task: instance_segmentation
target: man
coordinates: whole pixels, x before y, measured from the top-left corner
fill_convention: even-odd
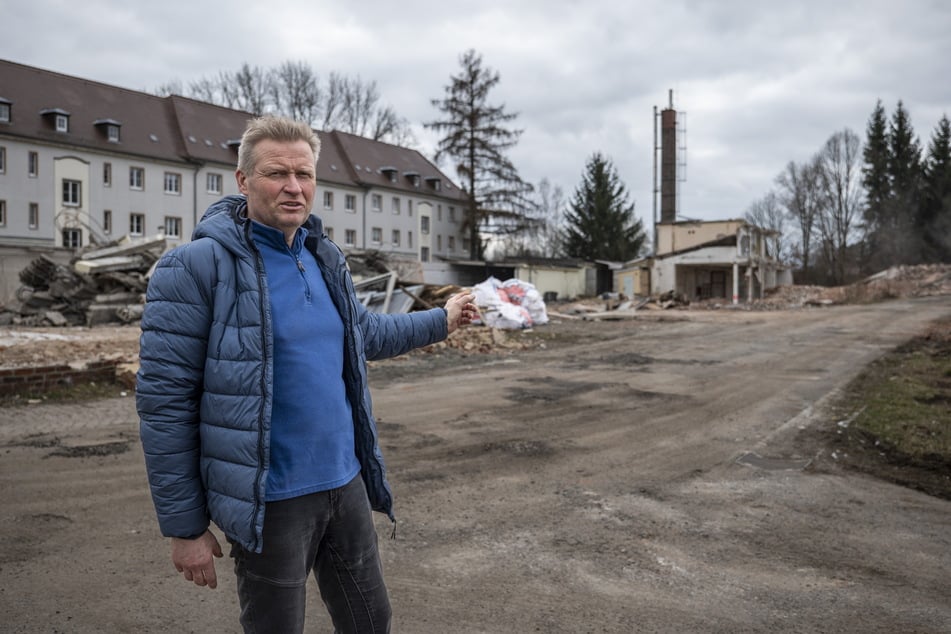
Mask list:
[[[323,233],[321,220],[309,214],[315,195],[319,140],[308,125],[282,118],[266,117],[250,121],[240,144],[236,177],[241,196],[227,197],[210,207],[194,231],[193,241],[165,254],[151,276],[143,319],[136,396],[149,481],[162,534],[171,538],[173,563],[189,582],[216,588],[215,557],[222,557],[221,545],[208,527],[212,520],[227,536],[235,565],[242,624],[246,632],[291,633],[303,630],[306,580],[312,570],[337,632],[388,632],[391,616],[370,509],[384,512],[393,520],[392,503],[370,403],[365,360],[394,356],[440,340],[476,315],[471,293],[456,294],[441,308],[400,315],[370,314],[356,297],[343,254]]]

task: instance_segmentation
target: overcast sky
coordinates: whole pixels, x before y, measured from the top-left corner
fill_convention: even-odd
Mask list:
[[[765,195],[788,161],[805,162],[833,133],[848,126],[864,140],[866,123],[879,98],[890,116],[901,98],[924,149],[943,113],[951,116],[951,2],[940,0],[805,0],[797,2],[736,1],[522,0],[468,2],[405,0],[254,2],[247,0],[137,3],[126,0],[10,0],[0,21],[0,58],[127,88],[149,90],[174,80],[187,83],[247,64],[268,68],[289,60],[306,62],[324,77],[333,71],[378,82],[382,99],[413,124],[422,150],[431,155],[435,139],[418,124],[439,117],[430,100],[441,97],[451,75],[459,73],[459,54],[472,47],[501,78],[489,101],[519,115],[514,125],[525,130],[511,157],[525,180],[535,183],[546,177],[570,196],[581,180],[586,160],[597,151],[611,158],[645,222],[652,218],[653,106],[666,107],[670,89],[686,130],[686,179],[681,185],[680,215],[690,218],[715,219],[741,217],[751,202]]]

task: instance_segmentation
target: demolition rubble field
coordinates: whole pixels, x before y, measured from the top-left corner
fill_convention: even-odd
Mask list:
[[[412,634],[550,632],[769,632],[946,632],[951,619],[951,500],[879,476],[851,460],[862,439],[843,439],[839,433],[854,416],[843,397],[862,372],[951,315],[951,295],[936,295],[857,304],[807,306],[794,310],[641,310],[627,319],[579,318],[583,307],[553,306],[551,323],[529,331],[503,332],[474,327],[455,333],[450,343],[371,365],[370,378],[383,449],[396,500],[397,532],[385,517],[376,518],[386,577],[394,608],[394,631]],[[167,541],[159,536],[148,494],[132,393],[120,386],[97,400],[39,399],[0,406],[0,611],[5,632],[238,632],[234,580],[228,555],[218,563],[219,589],[200,589],[182,580],[171,565]],[[67,348],[83,331],[30,328],[32,340],[3,346],[0,355],[39,359],[59,351],[80,358],[81,348]],[[138,330],[133,326],[107,326],[88,340],[97,354],[134,354]],[[331,630],[311,584],[306,632]],[[876,450],[865,445],[860,463]]]

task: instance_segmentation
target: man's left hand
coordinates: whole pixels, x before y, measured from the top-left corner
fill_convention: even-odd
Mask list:
[[[452,296],[448,299],[444,307],[447,313],[447,323],[448,333],[452,333],[460,326],[470,324],[474,318],[478,315],[478,310],[474,302],[475,297],[471,292],[463,291]]]

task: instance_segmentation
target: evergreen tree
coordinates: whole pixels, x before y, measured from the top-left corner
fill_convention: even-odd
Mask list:
[[[922,227],[925,261],[951,262],[951,123],[945,114],[939,122],[932,136],[923,170],[923,184],[918,226]]]
[[[599,259],[621,261],[631,260],[640,254],[646,240],[646,236],[641,219],[634,217],[634,202],[628,203],[628,194],[611,161],[598,152],[588,160],[582,182],[575,191],[565,218],[564,246],[567,256],[590,260]]]
[[[443,99],[433,99],[432,104],[444,115],[443,119],[423,124],[429,128],[445,134],[438,144],[435,158],[437,162],[444,156],[455,160],[457,172],[468,199],[465,221],[470,237],[470,258],[483,259],[485,245],[481,234],[499,226],[522,228],[523,211],[532,205],[525,197],[532,191],[532,186],[521,179],[515,167],[504,153],[518,142],[521,131],[506,126],[517,118],[517,114],[506,112],[505,107],[488,104],[489,91],[500,81],[499,73],[482,66],[482,57],[472,49],[460,56],[461,73],[452,77]]]
[[[920,257],[921,233],[915,222],[918,214],[920,178],[921,174],[921,150],[912,128],[910,117],[900,99],[889,127],[889,158],[888,169],[892,195],[891,202],[887,209],[887,223],[886,228],[891,243],[882,244],[882,251],[888,258],[884,265],[905,264],[916,263]]]
[[[869,120],[866,130],[866,139],[863,152],[862,183],[865,190],[866,202],[863,212],[864,226],[868,253],[874,253],[878,250],[874,246],[879,240],[885,221],[886,212],[891,198],[891,188],[889,176],[889,141],[886,115],[880,99]]]

